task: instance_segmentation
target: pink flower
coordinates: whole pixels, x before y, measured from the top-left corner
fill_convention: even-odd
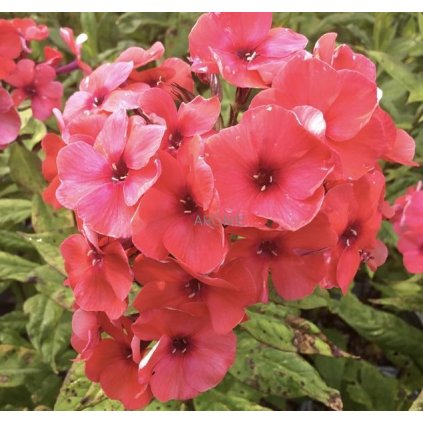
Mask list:
[[[376,119],[370,120],[378,104],[377,87],[374,83],[358,72],[347,70],[337,71],[321,60],[314,58],[305,58],[299,55],[287,63],[273,81],[272,88],[260,92],[253,100],[250,107],[256,107],[262,105],[276,104],[295,112],[304,127],[319,138],[335,152],[337,157],[336,170],[343,178],[352,178],[357,179],[376,166],[377,161],[387,149],[387,143],[384,138],[382,124]]]
[[[318,284],[327,277],[328,264],[324,253],[337,244],[338,238],[334,230],[330,227],[328,219],[320,213],[311,223],[296,231],[260,230],[253,228],[230,228],[230,233],[242,236],[232,246],[228,254],[228,259],[241,258],[243,263],[253,266],[256,270],[254,274],[258,274],[261,268],[261,278],[256,278],[257,284],[262,293],[261,297],[262,301],[267,301],[267,287],[268,273],[270,269],[273,284],[278,294],[286,300],[297,300],[310,295]]]
[[[13,101],[9,94],[5,89],[0,86],[0,150],[5,148],[18,137],[19,132],[20,128],[20,118],[14,106]]]
[[[382,214],[379,207],[383,198],[385,181],[382,173],[377,170],[364,176],[354,183],[345,183],[337,185],[330,189],[326,195],[321,211],[327,216],[332,227],[338,235],[338,244],[330,251],[330,268],[328,278],[328,286],[339,286],[345,294],[349,285],[352,281],[361,263],[371,261],[374,269],[385,261],[387,256],[387,249],[383,244],[379,243],[376,237],[382,223]]]
[[[260,88],[268,86],[259,71],[270,65],[283,63],[294,53],[304,49],[307,43],[306,37],[286,28],[272,28],[272,13],[206,13],[200,17],[189,35],[189,47],[193,71],[197,73],[221,73],[224,79],[236,86]]]
[[[106,121],[103,128],[98,135],[93,146],[83,142],[76,141],[63,148],[58,155],[57,163],[59,176],[61,183],[57,191],[57,200],[67,208],[74,209],[87,226],[98,233],[118,238],[131,236],[130,223],[139,199],[156,181],[160,173],[160,164],[154,156],[160,145],[165,129],[162,125],[146,125],[141,117],[135,116],[128,118],[124,110],[119,109],[110,116]]]
[[[139,340],[133,336],[131,328],[131,322],[128,318],[123,317],[117,321],[110,322],[105,318],[100,315],[101,324],[103,329],[110,337],[101,340],[93,349],[92,353],[86,362],[85,372],[88,378],[94,382],[100,383],[102,389],[109,398],[118,400],[122,402],[126,409],[131,410],[143,409],[152,399],[151,391],[146,383],[140,383],[138,379],[138,364],[144,352],[141,348]]]
[[[242,216],[243,224],[235,226],[264,226],[267,220],[277,223],[281,229],[296,230],[306,225],[317,215],[323,200],[324,192],[322,184],[332,167],[330,152],[300,125],[294,114],[278,106],[267,106],[246,111],[240,124],[223,130],[208,139],[206,145],[206,158],[212,169],[221,203],[221,212],[229,216]]]
[[[45,120],[51,115],[53,108],[60,108],[63,91],[62,83],[55,81],[56,75],[54,68],[46,64],[40,64],[36,65],[32,60],[27,59],[23,59],[18,62],[15,71],[4,80],[17,89],[11,93],[16,106],[29,97],[31,101],[31,106],[34,118],[41,120]]]
[[[163,140],[163,148],[168,150],[173,153],[177,151],[187,140],[197,135],[204,135],[211,131],[219,117],[220,113],[220,103],[217,97],[208,99],[198,96],[188,103],[181,103],[178,111],[176,107],[173,98],[166,92],[157,88],[153,88],[145,91],[140,95],[140,106],[143,112],[149,115],[161,117],[166,122],[167,130]]]
[[[172,260],[160,262],[142,256],[138,256],[134,264],[134,270],[137,281],[143,284],[143,288],[135,300],[133,306],[142,313],[150,310],[168,307],[176,308],[187,303],[196,302],[201,302],[206,305],[214,332],[219,333],[228,333],[245,318],[245,306],[255,303],[257,295],[254,276],[247,265],[237,260],[225,264],[217,272],[207,275],[203,275],[196,273]]]
[[[169,309],[153,310],[142,314],[133,325],[133,330],[136,336],[143,340],[154,340],[158,341],[141,360],[139,368],[139,383],[149,383],[153,394],[157,399],[163,402],[175,399],[184,400],[192,398],[205,391],[214,387],[220,382],[235,359],[236,337],[232,332],[222,335],[216,334],[212,329],[207,319],[207,315],[201,305],[192,304],[193,307],[183,310]]]
[[[144,84],[147,86],[152,88],[157,87],[169,93],[175,99],[185,98],[188,93],[191,97],[194,90],[194,82],[191,75],[191,70],[189,64],[178,58],[168,58],[160,65],[156,67],[139,71],[133,71],[130,76],[131,81]]]
[[[69,122],[82,112],[100,109],[112,112],[119,108],[123,108],[130,109],[138,107],[137,98],[138,100],[138,93],[118,89],[128,78],[133,68],[132,62],[119,62],[117,63],[109,63],[102,65],[81,81],[80,86],[80,90],[71,96],[66,103],[63,114],[65,122]]]
[[[74,292],[76,302],[83,311],[102,311],[108,315],[110,319],[117,319],[123,314],[127,306],[126,300],[133,281],[133,275],[128,263],[128,259],[122,246],[119,241],[97,240],[97,236],[91,236],[91,241],[78,233],[67,238],[61,245],[61,251],[65,261],[65,266],[68,277],[67,282]]]
[[[198,152],[193,152],[189,160],[183,162],[178,155],[178,161],[166,152],[162,151],[160,155],[162,166],[162,173],[156,185],[147,192],[141,200],[132,224],[134,245],[146,256],[158,260],[164,260],[169,253],[194,271],[200,273],[208,273],[212,271],[223,263],[227,249],[227,243],[222,224],[218,223],[212,225],[204,224],[206,217],[218,211],[218,197],[214,186],[213,175],[210,169]],[[201,145],[199,138],[193,138],[191,143],[194,149]]]

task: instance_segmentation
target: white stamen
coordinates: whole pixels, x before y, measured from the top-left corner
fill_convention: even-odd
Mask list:
[[[184,213],[186,214],[190,214],[193,212],[190,210],[184,210]]]
[[[265,191],[267,187],[265,186],[267,185],[263,185],[260,190],[261,192]]]
[[[194,293],[193,291],[189,296],[188,294],[188,298],[190,298],[190,299],[195,297],[196,295],[195,291]]]
[[[246,54],[246,60],[249,62],[251,62],[257,55],[258,54],[254,51],[255,52]]]

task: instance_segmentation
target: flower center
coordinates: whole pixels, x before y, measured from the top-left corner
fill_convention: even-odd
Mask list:
[[[103,103],[105,99],[105,96],[100,94],[97,94],[93,99],[93,105],[96,107],[100,107]]]
[[[357,239],[358,235],[358,231],[357,226],[353,225],[351,225],[344,231],[340,238],[344,245],[348,247],[350,247]]]
[[[172,354],[184,354],[186,353],[189,346],[188,340],[185,338],[173,338],[172,343]]]
[[[169,149],[173,149],[178,150],[181,145],[183,138],[182,134],[181,134],[177,131],[175,131],[175,132],[169,135],[169,142],[170,146]]]
[[[201,287],[202,283],[199,280],[195,279],[191,279],[191,280],[187,282],[184,286],[186,294],[189,299],[195,298],[195,297],[200,295]]]
[[[29,86],[25,87],[25,93],[30,97],[34,97],[37,93],[37,91],[35,87],[31,85],[32,86]]]
[[[188,195],[182,199],[179,200],[182,205],[183,209],[183,212],[186,214],[191,214],[197,210],[199,208],[198,207],[195,202],[190,195]]]
[[[92,259],[91,264],[93,266],[95,266],[103,262],[103,258],[102,254],[95,250],[91,250],[86,254]]]
[[[270,258],[274,258],[278,256],[279,252],[279,249],[276,243],[276,242],[267,240],[269,241],[262,241],[259,245],[257,249],[257,255],[261,255],[266,256]]]
[[[127,178],[128,172],[128,168],[123,160],[121,160],[117,163],[113,163],[112,166],[113,171],[112,174],[112,181],[116,182],[120,182],[125,180]]]
[[[274,178],[272,170],[268,169],[265,169],[261,168],[252,176],[253,180],[260,190],[262,192],[266,191],[274,182]]]
[[[238,57],[245,61],[250,62],[251,62],[257,57],[257,53],[254,51],[246,51],[242,50],[237,52]]]
[[[359,252],[361,260],[363,263],[367,263],[369,261],[374,259],[375,257],[368,251],[364,250],[360,250]]]

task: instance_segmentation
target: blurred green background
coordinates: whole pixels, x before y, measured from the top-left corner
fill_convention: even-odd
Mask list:
[[[274,296],[268,306],[259,305],[251,308],[250,321],[239,328],[239,351],[237,362],[219,387],[191,401],[162,404],[155,402],[148,409],[173,410],[312,410],[339,409],[352,410],[404,410],[422,408],[423,366],[423,277],[407,275],[395,246],[396,238],[389,223],[385,222],[380,235],[390,248],[389,261],[374,274],[363,267],[357,276],[351,293],[343,298],[338,291],[319,292],[300,302],[286,303]],[[0,410],[48,409],[67,410],[120,410],[120,404],[106,399],[100,389],[85,378],[80,364],[70,361],[76,356],[69,346],[72,296],[62,285],[65,277],[58,245],[73,230],[73,217],[66,211],[54,212],[42,202],[40,194],[45,185],[40,172],[40,141],[47,130],[56,130],[56,124],[52,118],[45,124],[32,119],[28,111],[21,111],[23,126],[19,142],[0,154]],[[348,43],[353,49],[370,57],[378,65],[378,83],[383,92],[382,105],[393,117],[398,126],[410,132],[417,142],[416,160],[423,165],[423,13],[274,13],[274,26],[289,27],[306,35],[310,40],[308,50],[324,32],[338,32],[338,43]],[[130,46],[148,47],[155,41],[162,41],[166,49],[165,55],[187,58],[188,33],[200,14],[194,13],[34,13],[24,14],[50,26],[52,42],[66,50],[57,32],[62,25],[73,28],[76,35],[84,31],[90,37],[84,47],[84,59],[92,66],[112,60],[124,49]],[[384,164],[387,181],[387,198],[391,201],[422,178],[422,169]],[[64,80],[67,97],[75,90],[82,74],[75,72]],[[225,84],[223,108],[225,114],[233,99],[234,89]],[[23,17],[23,14],[0,14],[0,18]],[[34,45],[34,55],[41,54],[41,48]],[[199,85],[201,93],[207,88]]]

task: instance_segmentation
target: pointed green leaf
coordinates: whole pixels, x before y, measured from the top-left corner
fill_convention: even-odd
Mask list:
[[[234,365],[230,370],[231,374],[243,382],[268,395],[274,395],[286,398],[295,398],[307,396],[318,401],[335,410],[342,410],[342,401],[338,391],[327,386],[318,373],[309,363],[296,353],[282,351],[268,347],[258,342],[245,333],[239,336],[237,359]]]
[[[15,143],[11,146],[10,159],[9,157],[10,177],[19,185],[29,191],[34,193],[41,192],[45,186],[45,182],[41,172],[41,162],[36,153],[28,150],[23,146]]]

